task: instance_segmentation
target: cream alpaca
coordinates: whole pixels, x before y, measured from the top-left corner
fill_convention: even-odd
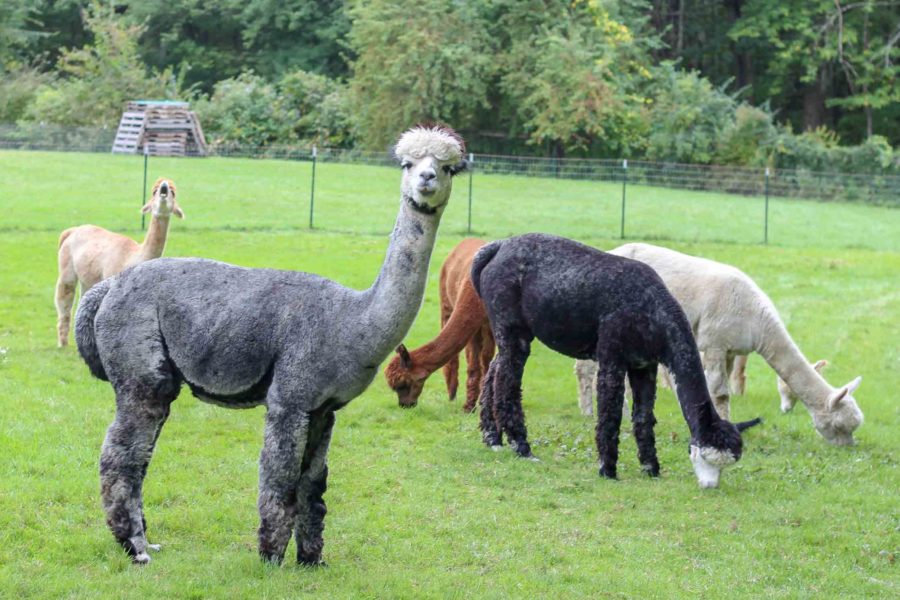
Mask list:
[[[707,384],[718,412],[725,419],[729,413],[729,378],[735,357],[755,352],[760,354],[810,412],[816,429],[828,441],[837,445],[853,444],[853,432],[863,422],[863,414],[852,395],[861,382],[860,376],[841,388],[832,388],[805,358],[788,333],[770,299],[747,275],[734,267],[650,245],[634,243],[615,248],[610,253],[644,262],[655,270],[686,313],[703,356]],[[591,377],[589,369],[578,369],[579,377]],[[794,403],[782,401],[783,408]]]
[[[127,237],[93,225],[84,225],[67,229],[60,236],[58,254],[59,275],[56,287],[55,302],[58,315],[58,347],[67,346],[76,285],[81,284],[83,294],[99,282],[118,273],[135,264],[160,257],[164,251],[171,214],[184,218],[183,212],[176,202],[176,191],[172,180],[160,178],[154,185],[150,201],[140,210],[144,213],[151,213],[151,219],[144,241],[140,244]]]

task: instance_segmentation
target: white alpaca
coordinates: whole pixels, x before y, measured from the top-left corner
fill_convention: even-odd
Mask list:
[[[853,444],[853,432],[863,422],[863,415],[852,395],[861,382],[860,376],[841,388],[832,388],[817,372],[822,365],[810,365],[791,338],[770,299],[746,274],[731,266],[646,244],[632,243],[613,249],[610,253],[644,262],[654,268],[686,313],[703,356],[704,366],[708,386],[718,412],[724,418],[729,418],[729,379],[735,358],[753,352],[759,353],[786,384],[782,400],[782,410],[789,410],[794,403],[788,389],[808,408],[817,431],[828,441],[837,445]],[[586,367],[575,369],[579,377],[591,377],[592,372]]]
[[[160,178],[154,185],[150,202],[141,208],[142,213],[151,213],[151,219],[144,241],[140,244],[127,237],[93,225],[84,225],[67,229],[60,235],[58,253],[59,278],[56,285],[55,302],[58,315],[58,347],[67,346],[76,286],[81,283],[82,294],[101,281],[119,273],[132,265],[159,257],[163,254],[171,214],[184,218],[183,212],[176,202],[176,191],[172,180]]]

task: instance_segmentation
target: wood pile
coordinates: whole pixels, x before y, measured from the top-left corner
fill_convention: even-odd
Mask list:
[[[112,153],[139,154],[145,153],[156,156],[206,156],[207,146],[196,112],[190,111],[188,103],[167,101],[135,101],[129,103],[121,118],[117,133],[112,149]]]

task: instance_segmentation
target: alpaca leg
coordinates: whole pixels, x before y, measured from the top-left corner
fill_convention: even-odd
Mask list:
[[[327,454],[335,421],[334,412],[328,411],[322,414],[313,415],[310,421],[308,439],[302,463],[303,470],[297,490],[298,516],[295,534],[298,563],[312,566],[322,564],[321,557],[323,546],[324,519],[327,511],[323,497],[327,487]]]
[[[442,370],[448,392],[448,396],[451,401],[455,399],[458,391],[458,380],[459,360],[458,355],[454,355],[444,366]],[[445,327],[452,313],[452,308],[446,303],[441,301],[441,330]]]
[[[154,447],[168,414],[173,395],[157,399],[152,389],[142,388],[117,395],[117,410],[115,419],[108,429],[102,448],[100,463],[101,495],[107,522],[116,539],[137,564],[151,561],[147,549],[159,549],[147,543],[142,496],[142,486]]]
[[[597,365],[593,360],[576,360],[575,366],[575,370],[578,386],[579,405],[582,415],[589,416],[593,415],[594,390],[596,385]]]
[[[55,302],[58,318],[57,323],[58,347],[65,347],[68,343],[69,332],[71,327],[72,309],[74,302],[77,282],[77,278],[66,248],[65,246],[60,249],[59,264],[59,277],[56,285],[55,296]]]
[[[289,406],[284,406],[271,397],[276,384],[274,382],[269,392],[263,448],[260,456],[258,509],[261,523],[258,530],[259,554],[264,560],[278,564],[282,562],[291,535],[297,525],[298,509],[297,491],[300,480],[303,454],[307,444],[307,436],[310,418],[309,414]]]
[[[596,440],[600,462],[599,474],[612,480],[616,478],[619,438],[624,399],[626,370],[618,353],[604,349],[598,353],[598,372],[596,380],[597,392],[597,413]]]
[[[480,427],[484,443],[496,451],[502,447],[502,440],[500,430],[494,416],[494,376],[496,369],[497,361],[495,360],[490,363],[483,383],[480,396]]]
[[[469,342],[466,347],[467,374],[466,389],[466,402],[463,408],[464,412],[471,412],[480,391],[480,385],[483,374],[481,370],[481,339],[477,333]]]
[[[727,353],[723,350],[713,349],[704,351],[704,366],[708,389],[716,410],[721,418],[728,420],[729,416],[729,391],[728,384],[729,372],[727,366]]]
[[[525,364],[530,353],[530,339],[524,335],[510,332],[504,335],[504,342],[499,342],[500,350],[495,360],[496,366],[493,383],[494,393],[493,411],[496,422],[506,434],[508,442],[519,456],[527,458],[533,456],[527,438],[527,431],[522,407],[521,384]]]
[[[731,389],[735,395],[744,395],[746,382],[746,366],[749,355],[732,356],[731,365],[729,368]]]
[[[657,367],[654,363],[654,366],[641,369],[628,369],[628,376],[633,394],[632,419],[633,431],[638,448],[638,457],[643,471],[654,477],[659,476],[660,469],[655,444],[654,428],[656,421],[654,414],[654,409],[656,390]]]
[[[473,387],[471,391],[467,390],[467,400],[465,409],[468,413],[474,410],[477,400],[482,390],[487,372],[494,355],[495,347],[492,335],[488,326],[484,326],[476,335],[480,338],[481,344],[481,349],[477,359],[479,367],[479,374],[477,378],[473,383]],[[468,396],[469,392],[473,395]]]

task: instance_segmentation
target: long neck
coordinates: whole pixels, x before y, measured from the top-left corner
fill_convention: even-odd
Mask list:
[[[463,283],[451,316],[439,333],[432,341],[411,352],[412,363],[429,374],[438,370],[461,351],[484,322],[487,317],[484,307],[473,286],[470,279],[466,277]]]
[[[153,216],[150,221],[146,236],[140,247],[139,253],[142,260],[148,260],[161,257],[165,247],[170,217],[163,217]]]
[[[708,428],[720,419],[714,408],[708,389],[701,359],[688,321],[679,307],[674,307],[679,309],[669,311],[665,333],[667,345],[663,362],[675,379],[675,391],[684,417],[694,439],[699,439]]]
[[[365,350],[374,364],[380,363],[406,336],[421,306],[426,282],[429,263],[435,241],[440,215],[424,215],[415,211],[405,202],[401,200],[401,207],[382,268],[373,286],[363,293],[362,315],[358,322],[368,330],[362,334],[373,342]]]
[[[814,369],[791,338],[780,319],[768,310],[757,320],[763,324],[755,349],[787,384],[796,395],[810,410],[823,410],[833,391],[831,387]]]

